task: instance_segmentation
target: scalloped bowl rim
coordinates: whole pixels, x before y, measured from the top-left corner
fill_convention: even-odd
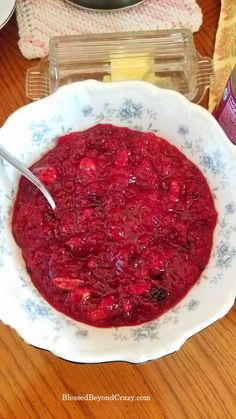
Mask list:
[[[3,126],[0,130],[0,142],[10,126],[19,120],[21,116],[38,109],[42,109],[44,105],[56,102],[64,97],[64,94],[79,92],[81,88],[90,90],[98,94],[101,92],[111,92],[122,89],[126,91],[131,86],[138,91],[144,89],[149,94],[153,94],[168,98],[175,98],[184,109],[184,111],[193,115],[199,114],[202,119],[206,120],[210,127],[219,137],[223,147],[227,152],[229,160],[236,162],[236,148],[228,139],[216,120],[211,116],[207,110],[196,104],[191,103],[183,96],[177,92],[170,90],[165,90],[157,87],[145,82],[128,81],[111,83],[107,84],[91,80],[87,80],[82,82],[77,82],[61,87],[51,95],[38,101],[24,106],[10,115]],[[139,352],[132,352],[133,346],[139,347],[136,341],[130,347],[130,352],[127,352],[127,348],[123,350],[119,348],[116,353],[107,351],[105,354],[93,352],[81,353],[77,355],[63,352],[54,348],[50,348],[47,341],[43,345],[42,341],[35,336],[29,336],[24,328],[25,327],[15,326],[14,321],[9,321],[5,318],[1,319],[3,323],[13,328],[26,342],[39,348],[48,350],[60,357],[70,361],[79,362],[95,363],[115,361],[123,361],[136,363],[149,361],[171,353],[178,350],[185,342],[189,338],[225,315],[233,305],[236,294],[236,281],[235,285],[230,289],[221,306],[215,312],[207,318],[202,320],[187,330],[184,330],[179,337],[172,342],[169,346],[155,351],[155,344],[152,353]],[[58,314],[53,308],[52,310]]]

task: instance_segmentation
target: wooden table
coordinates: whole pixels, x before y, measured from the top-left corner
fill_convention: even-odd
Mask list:
[[[235,307],[224,318],[205,330],[191,338],[178,352],[159,360],[144,364],[136,365],[120,362],[92,365],[75,364],[59,359],[51,353],[27,345],[14,331],[4,325],[0,325],[0,418],[7,418],[96,418],[123,418],[128,417],[171,418],[236,418],[236,312]],[[17,46],[18,39],[15,19],[13,17],[0,33],[0,125],[15,110],[28,102],[25,95],[25,71],[33,64],[22,57]],[[194,36],[198,50],[204,55],[212,56],[221,0],[198,0],[204,12],[204,22],[200,32]],[[130,402],[114,401],[99,402],[93,401],[62,401],[62,393],[73,395],[109,395],[113,394],[149,396],[151,400]]]

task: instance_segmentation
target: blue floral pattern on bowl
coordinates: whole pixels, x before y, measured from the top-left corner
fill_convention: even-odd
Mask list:
[[[0,131],[0,143],[10,139],[8,149],[28,165],[55,144],[57,136],[73,130],[84,130],[98,123],[110,123],[146,131],[152,131],[169,140],[187,155],[204,173],[211,187],[219,215],[211,259],[200,280],[178,305],[155,321],[135,327],[100,329],[78,323],[57,312],[43,299],[32,285],[19,251],[11,234],[11,218],[12,206],[17,187],[18,177],[14,171],[7,163],[2,167],[0,182],[0,277],[9,279],[0,283],[0,319],[15,328],[26,341],[36,346],[47,349],[64,358],[79,362],[101,362],[115,360],[124,360],[134,362],[141,362],[159,357],[178,349],[188,337],[210,324],[229,310],[233,303],[236,292],[236,285],[234,279],[236,264],[236,152],[212,117],[204,110],[193,104],[174,92],[161,90],[145,83],[129,82],[110,84],[101,84],[92,80],[64,87],[48,98],[26,107],[12,116]],[[14,307],[14,317],[9,311]]]

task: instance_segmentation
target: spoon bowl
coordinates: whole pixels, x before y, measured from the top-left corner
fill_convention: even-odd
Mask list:
[[[49,204],[53,210],[57,207],[51,195],[43,183],[29,170],[26,166],[13,156],[1,145],[0,146],[0,156],[14,167],[24,176],[31,182],[40,190],[47,200]]]

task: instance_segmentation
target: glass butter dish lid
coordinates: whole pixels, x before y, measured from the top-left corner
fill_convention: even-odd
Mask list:
[[[196,50],[191,32],[187,29],[179,30],[164,30],[132,32],[55,37],[51,39],[49,56],[39,62],[38,66],[28,69],[26,77],[26,94],[30,99],[35,100],[42,98],[52,93],[61,86],[76,81],[80,81],[88,79],[94,79],[106,83],[124,80],[143,80],[161,87],[175,90],[181,93],[192,102],[199,103],[202,99],[208,87],[212,84],[213,74],[213,67],[211,58],[200,56]]]

